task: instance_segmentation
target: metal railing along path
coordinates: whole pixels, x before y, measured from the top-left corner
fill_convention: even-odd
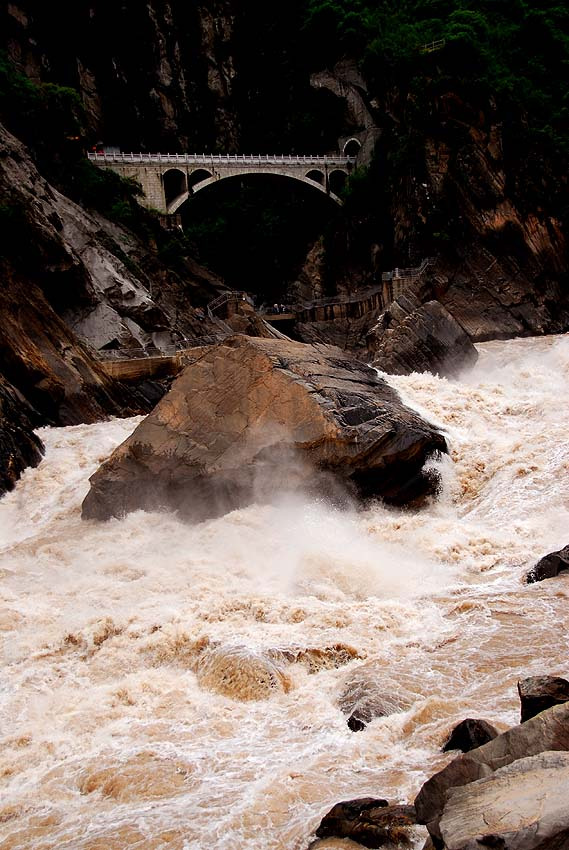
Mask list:
[[[427,267],[434,262],[434,258],[425,258],[422,262],[420,266],[413,268],[408,268],[404,269],[396,268],[391,271],[382,273],[382,281],[388,281],[400,278],[414,279],[419,277],[423,274]]]

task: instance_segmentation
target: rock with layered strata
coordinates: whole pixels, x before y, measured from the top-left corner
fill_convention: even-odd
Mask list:
[[[218,346],[205,347],[174,383],[170,392],[91,478],[91,489],[83,504],[83,518],[107,519],[139,508],[176,510],[184,517],[199,521],[256,501],[269,501],[276,493],[303,488],[333,496],[335,487],[342,496],[345,483],[365,496],[379,496],[394,504],[409,503],[434,490],[438,482],[422,470],[429,456],[447,450],[443,435],[402,404],[396,392],[377,376],[376,372],[333,346],[312,346],[295,342],[234,336]]]
[[[569,702],[554,707],[513,728],[498,736],[488,743],[456,758],[442,770],[434,775],[424,784],[415,800],[418,822],[426,825],[436,846],[442,847],[441,820],[451,789],[468,785],[486,777],[492,777],[497,770],[522,759],[550,751],[569,752]],[[495,846],[504,846],[498,842]]]
[[[429,372],[443,376],[453,376],[476,362],[478,355],[469,335],[451,314],[437,300],[422,304],[413,294],[401,296],[386,309],[366,338],[369,353],[373,356],[373,365],[388,374],[409,374],[413,372]]]
[[[440,821],[441,836],[446,850],[482,850],[486,848],[499,848],[503,850],[559,850],[569,847],[569,809],[567,805],[567,790],[569,786],[569,752],[543,752],[539,754],[517,760],[463,787],[456,787],[449,790]]]

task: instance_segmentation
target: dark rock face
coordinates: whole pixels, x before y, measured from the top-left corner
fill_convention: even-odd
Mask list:
[[[528,573],[525,581],[529,584],[555,577],[562,571],[569,570],[569,545],[562,549],[544,556]]]
[[[569,681],[559,677],[547,676],[537,676],[527,678],[518,682],[518,689],[521,705],[521,723],[525,722],[536,715],[553,706],[569,702]]]
[[[0,375],[0,495],[11,489],[25,467],[30,466],[35,466],[40,462],[43,452],[43,445],[41,441],[33,431],[30,419],[33,413],[23,398]]]
[[[441,750],[444,752],[456,749],[460,750],[464,753],[479,747],[494,739],[500,733],[493,726],[484,720],[468,718],[457,725],[452,731],[448,739]]]
[[[462,787],[450,788],[440,822],[441,835],[447,850],[478,850],[485,847],[507,850],[560,850],[569,846],[569,812],[566,795],[569,784],[569,753],[545,752],[526,758],[522,758],[497,770],[492,774]]]
[[[337,837],[350,839],[368,848],[378,848],[386,844],[408,846],[411,842],[407,831],[416,821],[414,806],[402,805],[389,805],[386,799],[362,798],[336,804],[322,820],[316,832],[317,837],[322,838]]]
[[[442,847],[440,821],[450,789],[467,785],[492,774],[500,768],[527,757],[550,751],[569,751],[569,703],[556,706],[509,730],[482,746],[458,757],[424,784],[415,800],[418,822],[427,825],[436,847]]]
[[[389,306],[366,337],[368,351],[373,357],[373,365],[390,374],[409,374],[413,372],[430,372],[443,376],[452,376],[475,363],[478,356],[470,337],[452,315],[438,301],[430,301],[422,305],[414,295],[400,297]]]
[[[153,398],[126,387],[108,376],[95,355],[97,349],[116,347],[130,348],[151,345],[156,352],[162,343],[171,345],[176,336],[191,340],[216,339],[215,326],[189,306],[187,287],[161,267],[133,234],[94,213],[88,213],[56,190],[40,175],[25,146],[0,125],[0,191],[4,206],[19,218],[12,244],[7,244],[0,257],[0,268],[3,284],[0,290],[0,371],[38,413],[38,424],[73,424],[101,420],[107,415],[126,415],[151,409]],[[214,288],[212,280],[198,279],[196,286]],[[151,279],[154,284],[155,300],[149,294]],[[147,268],[137,277],[133,269]],[[188,275],[197,280],[197,272]]]
[[[316,488],[324,486],[320,473],[327,476],[326,492],[333,493],[334,480],[347,483],[365,496],[374,494],[396,504],[416,499],[432,489],[433,482],[421,472],[426,459],[434,452],[446,451],[444,437],[401,403],[396,393],[371,369],[332,346],[310,346],[295,342],[235,336],[218,346],[204,347],[195,362],[187,367],[155,410],[113,454],[91,479],[91,489],[83,504],[83,517],[104,519],[140,508],[151,509],[163,506],[197,520],[221,514],[256,499],[270,499],[273,492],[300,487]]]

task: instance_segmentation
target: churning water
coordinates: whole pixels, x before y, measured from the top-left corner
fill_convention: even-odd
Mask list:
[[[191,528],[170,515],[140,512],[103,524],[81,522],[80,508],[92,471],[132,431],[138,419],[42,431],[47,457],[0,501],[0,634],[4,648],[0,682],[0,849],[5,850],[158,850],[305,850],[322,815],[338,800],[371,795],[410,801],[425,778],[451,758],[439,752],[449,728],[466,716],[483,717],[503,728],[518,721],[516,679],[534,673],[567,674],[569,575],[526,587],[521,578],[536,557],[569,543],[569,449],[566,401],[569,395],[569,337],[483,343],[476,368],[455,382],[424,375],[389,378],[404,400],[445,431],[452,454],[440,464],[445,488],[439,500],[417,514],[378,506],[357,513],[285,497],[269,506],[253,506]],[[366,682],[400,710],[374,720],[364,732],[351,733],[337,704],[348,682]]]

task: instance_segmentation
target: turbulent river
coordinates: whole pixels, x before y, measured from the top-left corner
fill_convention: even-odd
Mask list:
[[[516,679],[535,673],[568,674],[569,575],[526,587],[522,575],[539,556],[569,543],[569,336],[481,344],[477,367],[454,382],[425,375],[389,378],[407,403],[445,431],[452,454],[439,464],[444,485],[439,500],[417,513],[376,506],[357,512],[285,496],[191,527],[168,514],[140,512],[103,524],[81,522],[80,509],[91,473],[134,428],[138,418],[40,432],[48,450],[39,468],[26,472],[14,491],[0,500],[0,636],[4,653],[0,684],[0,849],[21,850],[305,850],[323,814],[338,800],[369,795],[411,801],[425,779],[450,759],[439,751],[451,726],[465,717],[482,717],[503,728],[519,720]],[[401,708],[397,713],[375,719],[363,732],[351,732],[337,703],[347,681],[361,668]],[[339,667],[327,663],[327,652],[303,657],[299,650],[338,647],[360,656]],[[256,659],[279,659],[265,693],[255,693]]]

